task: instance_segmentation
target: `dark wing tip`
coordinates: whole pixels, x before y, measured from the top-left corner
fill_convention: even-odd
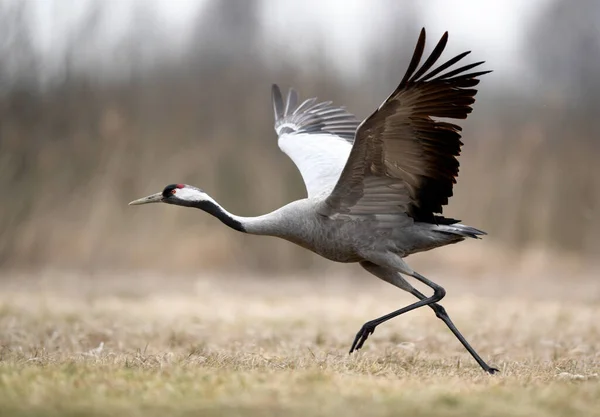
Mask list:
[[[280,119],[284,116],[284,104],[283,99],[280,88],[277,84],[272,84],[272,103],[274,112],[274,116],[276,121]]]
[[[397,91],[404,87],[411,77],[414,72],[417,68],[419,64],[423,54],[425,46],[426,40],[426,33],[425,28],[422,28],[410,62],[406,72],[397,90]]]
[[[278,135],[294,132],[299,133],[314,133],[323,132],[337,136],[349,142],[353,142],[355,132],[360,122],[356,117],[341,106],[334,106],[331,101],[318,102],[316,97],[307,99],[299,104],[299,96],[295,88],[289,88],[285,101],[278,84],[272,84],[272,101],[275,117],[275,129]]]
[[[448,32],[446,31],[442,36],[433,50],[422,66],[407,81],[407,83],[413,83],[417,81],[420,77],[432,67],[439,58],[443,52],[447,44],[448,40]]]
[[[297,91],[293,88],[290,87],[288,91],[288,95],[285,104],[284,112],[284,116],[287,116],[291,114],[297,108],[298,104],[298,95]]]

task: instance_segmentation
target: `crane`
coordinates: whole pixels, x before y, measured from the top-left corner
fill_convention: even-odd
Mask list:
[[[418,301],[364,324],[355,336],[349,352],[360,350],[377,326],[395,317],[423,306],[429,306],[453,333],[484,371],[493,374],[499,370],[488,365],[471,346],[453,323],[440,301],[446,294],[444,288],[415,271],[404,260],[408,255],[459,242],[467,238],[478,238],[487,233],[440,215],[452,194],[459,168],[458,157],[462,145],[459,125],[433,118],[465,119],[472,110],[478,77],[492,71],[468,72],[484,61],[453,68],[469,51],[458,55],[433,69],[449,39],[446,31],[420,68],[427,33],[423,27],[407,70],[398,87],[371,115],[361,122],[344,108],[312,98],[299,102],[297,91],[290,89],[285,101],[278,86],[272,85],[272,101],[279,147],[298,167],[306,187],[307,197],[290,203],[270,213],[255,217],[242,217],[230,213],[200,188],[185,184],[168,184],[161,192],[130,202],[131,206],[158,202],[200,209],[210,214],[232,229],[245,233],[283,238],[335,262],[356,263],[375,276],[415,296]],[[423,295],[406,278],[411,277],[431,288],[432,296]]]

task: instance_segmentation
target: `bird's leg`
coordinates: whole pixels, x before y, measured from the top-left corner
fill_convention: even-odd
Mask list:
[[[434,289],[434,296],[429,298],[420,292],[402,277],[396,270],[381,266],[368,261],[364,261],[359,264],[369,272],[385,281],[414,295],[425,305],[429,305],[435,312],[437,317],[443,321],[483,369],[487,372],[491,374],[498,372],[498,369],[488,366],[470,345],[458,330],[449,317],[444,307],[434,302],[429,302],[435,295],[436,287],[440,293],[442,298],[445,293],[443,288],[417,273],[411,270],[412,276]],[[419,307],[415,303],[405,308],[389,314],[380,318],[366,323],[358,333],[350,352],[359,349],[370,334],[372,334],[376,326],[389,319],[397,316],[405,312]],[[359,339],[362,343],[357,346]]]
[[[352,345],[349,353],[360,349],[369,336],[372,334],[377,326],[391,319],[420,307],[434,303],[440,300],[445,296],[445,289],[413,271],[415,277],[433,289],[435,293],[430,297],[426,297],[410,305],[368,322],[364,324],[357,334]],[[360,263],[364,268],[385,280],[409,291],[412,287],[398,274],[403,283],[399,283],[390,281],[388,276],[384,277],[378,273],[380,267],[371,263]]]
[[[433,303],[428,306],[432,308],[438,318],[442,320],[481,367],[488,373],[493,374],[500,371],[497,368],[491,367],[485,362],[468,342],[456,327],[449,317],[444,307],[437,303]],[[414,287],[410,292],[422,301],[428,298],[416,289]]]

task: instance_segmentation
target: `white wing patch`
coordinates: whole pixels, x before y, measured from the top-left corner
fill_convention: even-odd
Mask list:
[[[302,175],[308,194],[308,198],[312,198],[332,191],[339,178],[349,156],[356,130],[360,123],[355,116],[347,111],[343,107],[335,106],[329,101],[319,103],[316,98],[309,98],[298,105],[298,94],[291,88],[285,102],[278,86],[274,84],[272,88],[272,99],[275,121],[275,130],[279,136],[278,143],[281,150],[292,159]]]
[[[331,191],[337,182],[349,156],[353,144],[335,135],[324,133],[292,133],[279,135],[278,144],[283,152],[290,157],[299,170],[306,186],[309,199]]]

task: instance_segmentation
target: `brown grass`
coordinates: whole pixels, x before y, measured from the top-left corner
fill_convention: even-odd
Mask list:
[[[595,282],[582,294],[575,285],[564,289],[560,300],[501,290],[469,289],[472,283],[449,279],[446,307],[455,322],[486,360],[502,369],[501,376],[486,376],[431,311],[422,309],[379,327],[358,355],[346,354],[353,336],[363,322],[410,302],[411,298],[392,287],[361,275],[359,280],[333,276],[323,280],[286,280],[220,277],[189,279],[170,277],[79,277],[5,278],[0,300],[0,415],[219,415],[254,416],[273,415],[300,416],[315,415],[384,416],[388,415],[503,416],[589,416],[600,415],[600,331],[598,297],[590,297],[589,291],[599,291]]]

